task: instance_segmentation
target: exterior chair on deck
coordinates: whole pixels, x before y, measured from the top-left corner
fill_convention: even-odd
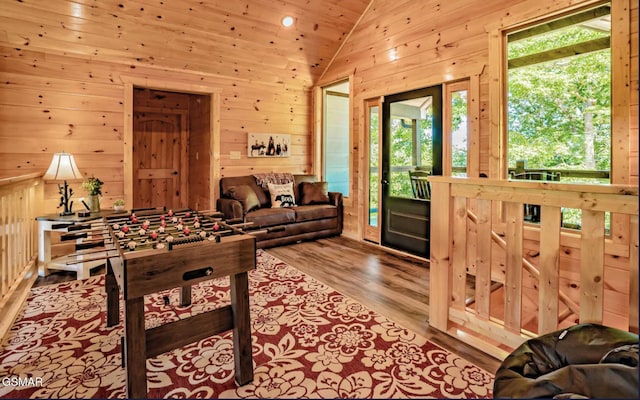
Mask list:
[[[509,178],[516,180],[550,181],[560,182],[561,173],[552,171],[539,170],[537,171],[526,171],[518,173],[511,171],[509,173]],[[533,222],[535,223],[540,222],[540,205],[535,205],[525,204],[524,219],[528,222]]]
[[[425,171],[409,171],[410,179],[414,198],[421,199],[430,200],[430,185],[426,178],[431,174]]]

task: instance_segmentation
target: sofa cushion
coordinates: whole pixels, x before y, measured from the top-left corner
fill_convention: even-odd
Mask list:
[[[268,186],[271,199],[271,207],[274,208],[291,207],[295,206],[295,200],[293,187],[293,183],[280,184],[269,183]]]
[[[283,184],[291,182],[294,182],[294,178],[293,174],[286,172],[270,172],[266,173],[257,173],[253,175],[256,180],[256,184],[264,190],[268,190],[268,183],[277,184]]]
[[[246,185],[238,185],[236,186],[230,186],[227,191],[225,195],[233,199],[237,200],[241,202],[245,213],[253,210],[260,207],[260,203],[258,198],[254,190],[250,186]]]
[[[328,194],[328,186],[327,182],[302,182],[300,185],[300,190],[301,198],[299,202],[300,205],[319,204],[328,204],[330,201]]]
[[[300,191],[302,182],[317,182],[318,178],[314,175],[302,174],[300,175],[294,175],[294,192],[296,200],[296,204],[300,204],[301,196],[302,198]]]
[[[338,208],[335,206],[327,204],[318,204],[314,205],[307,205],[294,207],[295,213],[295,221],[298,222],[315,220],[327,218],[333,218],[337,217],[338,213]]]
[[[259,201],[261,207],[268,207],[270,202],[268,196],[263,189],[258,186],[255,179],[251,174],[247,176],[229,177],[223,177],[220,181],[220,185],[221,193],[226,194],[228,190],[231,186],[246,185],[253,189]]]
[[[245,222],[252,223],[254,227],[267,227],[295,222],[296,218],[295,211],[291,208],[261,208],[246,214]]]

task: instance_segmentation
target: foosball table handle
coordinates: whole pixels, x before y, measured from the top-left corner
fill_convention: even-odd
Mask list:
[[[213,266],[203,268],[185,272],[183,275],[183,280],[186,281],[190,280],[207,276],[211,276],[213,273]]]

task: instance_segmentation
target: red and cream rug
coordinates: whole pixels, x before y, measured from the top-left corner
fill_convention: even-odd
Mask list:
[[[147,360],[148,397],[155,398],[486,398],[492,397],[493,375],[417,335],[264,252],[258,251],[258,268],[250,273],[252,337],[255,369],[253,383],[239,387],[235,384],[231,332],[209,338]],[[121,365],[120,340],[123,332],[122,325],[107,329],[105,319],[106,306],[103,285],[104,275],[32,289],[26,305],[0,348],[0,396],[6,398],[125,398],[125,372]],[[178,290],[147,296],[145,300],[147,328],[229,303],[228,278],[209,281],[193,287],[193,306],[185,308],[178,306]],[[170,295],[171,305],[164,306],[162,294]]]

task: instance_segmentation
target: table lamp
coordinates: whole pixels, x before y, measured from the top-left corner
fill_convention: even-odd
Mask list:
[[[59,207],[64,207],[64,208],[60,215],[73,215],[72,209],[73,201],[69,202],[70,198],[73,194],[73,190],[68,185],[68,180],[80,180],[83,178],[72,155],[64,152],[54,154],[50,165],[43,177],[44,180],[64,181],[64,186],[58,184],[59,194],[61,195]]]

